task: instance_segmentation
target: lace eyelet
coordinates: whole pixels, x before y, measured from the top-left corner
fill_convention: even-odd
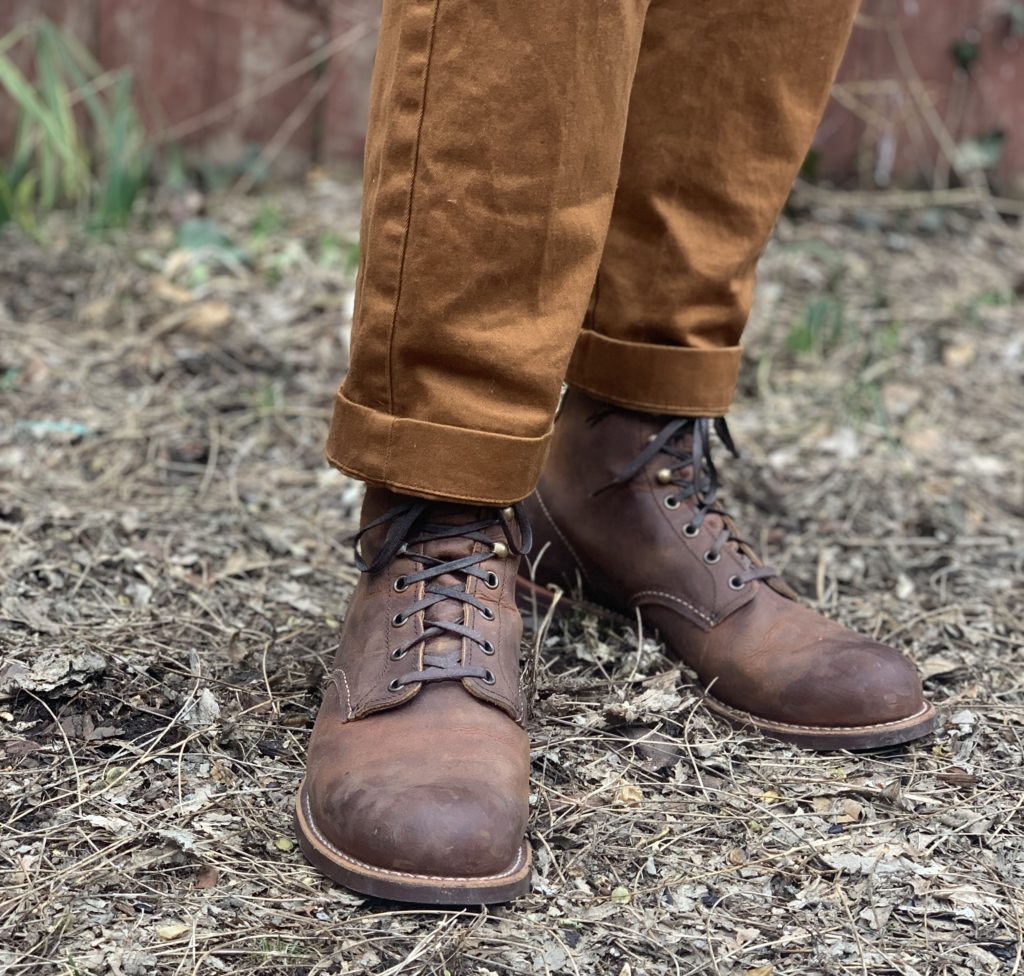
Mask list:
[[[492,642],[487,640],[481,645],[480,645],[482,653],[489,656],[493,655],[495,652],[495,648]]]
[[[666,508],[674,510],[679,508],[681,503],[674,495],[665,496],[664,503]]]
[[[719,562],[721,558],[721,553],[715,553],[709,549],[708,551],[704,553],[703,558],[704,562],[708,564],[714,564]]]
[[[398,576],[393,583],[393,589],[399,593],[403,592],[409,587],[405,576]]]
[[[484,581],[485,585],[490,589],[497,589],[500,585],[500,580],[496,573],[490,571]]]
[[[389,656],[391,660],[396,661],[403,659],[408,652],[406,648],[397,648],[390,652]]]
[[[393,627],[397,628],[405,625],[408,621],[408,617],[401,613],[396,613],[393,617],[391,622]]]
[[[493,672],[488,669],[485,673],[485,675],[482,679],[485,684],[490,685],[494,685],[496,681],[496,678]]]
[[[700,528],[692,523],[687,523],[682,530],[685,537],[690,538],[696,537],[700,532]]]
[[[488,621],[492,621],[495,619],[495,615],[493,611],[486,607],[484,607],[479,611],[483,619]]]
[[[388,685],[388,691],[392,693],[397,693],[401,691],[403,687],[398,678],[394,678]]]
[[[729,578],[728,584],[732,590],[742,590],[746,584],[740,577],[735,575]]]

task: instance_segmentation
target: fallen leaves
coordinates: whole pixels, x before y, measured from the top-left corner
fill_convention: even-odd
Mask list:
[[[1012,308],[976,329],[937,321],[937,306],[959,302],[947,289],[998,271],[1006,255],[967,232],[927,255],[942,275],[904,254],[876,258],[871,235],[821,222],[788,229],[802,240],[771,245],[761,282],[781,288],[770,318],[751,323],[748,364],[765,397],[737,411],[734,430],[749,458],[723,461],[725,503],[802,594],[815,596],[822,547],[821,594],[828,615],[899,645],[921,665],[942,720],[932,740],[875,754],[812,755],[715,721],[650,631],[572,616],[550,630],[537,667],[538,696],[531,724],[533,891],[519,902],[485,914],[407,911],[352,895],[318,875],[298,853],[289,821],[310,725],[356,575],[348,544],[360,488],[320,461],[331,396],[344,366],[343,314],[352,282],[315,261],[318,234],[355,232],[355,214],[323,216],[303,198],[301,250],[267,237],[265,256],[246,240],[245,214],[149,246],[145,267],[114,241],[43,253],[4,236],[0,257],[0,721],[0,855],[11,868],[5,894],[15,910],[0,917],[0,970],[17,954],[35,964],[115,976],[163,976],[180,968],[217,972],[381,973],[400,965],[405,976],[440,972],[667,975],[899,972],[979,976],[1014,966],[1022,904],[1014,880],[1022,855],[1019,631],[1021,572],[1013,542],[1022,524],[1015,476],[1022,435],[1013,401],[1024,356]],[[807,291],[809,264],[849,300],[849,339],[824,359],[789,363],[779,349]],[[888,314],[903,320],[896,347],[866,366]],[[948,366],[942,350],[969,340],[977,351],[966,365]]]
[[[50,692],[71,682],[79,682],[101,675],[107,666],[107,660],[103,655],[89,648],[57,644],[34,653],[29,660],[8,659],[0,668],[0,697],[8,697],[18,690],[38,692]]]

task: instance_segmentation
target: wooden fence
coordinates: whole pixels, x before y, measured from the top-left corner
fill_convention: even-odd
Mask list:
[[[358,164],[365,125],[367,94],[380,0],[1,0],[0,35],[28,17],[47,16],[71,28],[107,68],[129,66],[135,75],[140,107],[157,138],[181,144],[215,162],[232,163],[257,146],[279,173],[294,174],[311,165]],[[921,185],[940,188],[967,179],[983,161],[1001,194],[1024,197],[1024,4],[1018,0],[866,0],[834,96],[816,141],[821,175],[843,184],[863,187]],[[0,149],[10,136],[14,106],[0,93]]]

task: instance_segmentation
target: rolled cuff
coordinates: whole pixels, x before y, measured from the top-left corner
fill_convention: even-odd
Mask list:
[[[508,505],[523,499],[536,487],[552,433],[534,438],[492,433],[392,415],[353,402],[338,391],[326,449],[327,462],[349,476],[395,491],[424,497],[491,505]]]
[[[717,349],[699,349],[624,341],[585,329],[579,336],[567,373],[567,383],[603,401],[645,412],[686,416],[720,416],[727,412],[734,396],[741,358],[741,348],[737,346]]]

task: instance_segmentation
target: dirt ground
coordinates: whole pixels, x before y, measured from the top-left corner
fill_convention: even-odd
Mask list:
[[[3,973],[236,974],[599,974],[603,976],[1018,973],[1024,971],[1024,682],[1024,244],[960,213],[807,212],[785,217],[765,258],[733,428],[745,458],[724,463],[728,505],[807,602],[912,654],[942,718],[933,738],[874,754],[812,755],[719,725],[653,638],[581,618],[557,627],[523,657],[534,677],[532,839],[537,865],[532,895],[507,908],[423,912],[356,897],[324,881],[305,864],[291,837],[291,807],[324,674],[356,574],[348,542],[360,489],[323,465],[321,450],[334,389],[343,371],[357,203],[353,188],[325,182],[261,199],[213,201],[198,219],[195,199],[164,200],[128,231],[100,240],[55,220],[39,242],[0,234],[0,969]]]

